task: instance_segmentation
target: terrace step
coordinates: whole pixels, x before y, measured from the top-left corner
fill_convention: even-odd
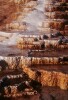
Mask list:
[[[51,89],[51,92],[48,90],[53,87],[56,89],[58,87],[61,89],[57,90],[63,90],[61,93],[63,95],[63,91],[65,94],[66,95],[66,91],[68,90],[68,48],[68,23],[67,19],[68,13],[68,1],[66,0],[57,0],[59,1],[53,0],[44,0],[40,0],[36,1],[36,0],[28,2],[30,0],[17,0],[13,1],[16,2],[18,6],[17,11],[14,15],[10,16],[14,18],[13,22],[12,19],[10,23],[10,21],[3,27],[3,31],[7,31],[0,34],[2,35],[0,36],[2,39],[0,43],[0,55],[3,55],[1,56],[0,57],[0,79],[2,79],[1,82],[6,74],[11,81],[11,87],[10,85],[5,87],[4,88],[5,95],[2,95],[5,97],[10,98],[8,97],[15,98],[21,96],[22,98],[23,94],[22,91],[20,95],[20,93],[17,89],[20,84],[18,84],[27,79],[26,85],[28,83],[28,79],[24,78],[26,79],[23,80],[23,76],[20,74],[26,73],[30,80],[37,82],[43,86],[48,86],[48,88],[45,93],[39,93],[39,91],[40,87],[38,90],[39,95],[38,98],[34,98],[32,99],[28,98],[26,99],[35,100],[40,100],[44,98],[44,99],[49,100],[53,99],[62,100],[64,99],[62,96],[58,99],[51,95],[51,93],[55,92],[56,91],[57,94],[53,94],[56,95],[58,97],[60,94],[56,90]],[[26,95],[31,95],[31,93],[35,96],[34,91],[30,93],[26,93]],[[51,98],[48,98],[46,92],[48,92],[50,93],[49,97]],[[59,34],[57,37],[56,33],[60,33]],[[19,13],[19,8],[21,8],[20,11]],[[37,85],[33,84],[34,87]],[[21,3],[19,6],[18,4],[21,2]],[[43,94],[45,94],[46,95],[44,97]],[[9,91],[9,90],[11,90],[10,94]],[[25,91],[23,91],[24,93],[25,96]],[[62,8],[61,10],[60,12],[60,8]],[[66,100],[66,96],[65,97],[65,99]],[[5,33],[8,32],[7,34]],[[1,83],[0,86],[2,85]],[[29,88],[31,87],[30,85]]]
[[[14,57],[16,56],[13,57],[9,56],[10,57],[6,57],[0,56],[0,65],[1,65],[0,69],[21,69],[23,67],[21,66],[28,65],[26,66],[33,65],[65,65],[63,64],[68,65],[68,57],[67,56],[63,56],[59,57],[61,56],[57,57],[30,57],[18,56]],[[2,65],[5,64],[7,65]],[[5,68],[3,68],[3,67],[4,67]]]
[[[53,86],[54,87],[54,86],[57,86],[60,87],[61,89],[63,89],[63,90],[67,90],[68,86],[66,84],[68,84],[68,80],[67,80],[68,74],[63,74],[62,72],[56,72],[56,71],[53,71],[51,72],[51,71],[46,71],[46,70],[32,70],[31,68],[25,67],[24,65],[23,70],[25,73],[27,73],[31,79],[33,79],[38,81],[41,82],[42,85],[44,86]],[[38,75],[38,72],[40,73],[40,75]],[[62,79],[64,79],[62,80]],[[62,77],[63,77],[63,78]],[[60,84],[59,83],[60,83]]]

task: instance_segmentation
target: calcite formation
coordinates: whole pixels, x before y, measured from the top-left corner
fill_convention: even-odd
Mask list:
[[[52,40],[48,39],[50,40],[44,40],[42,37],[41,40],[39,38],[42,36],[36,37],[38,38],[31,36],[33,37],[25,36],[27,37],[21,36],[23,37],[19,37],[17,41],[17,44],[18,48],[23,49],[29,49],[27,48],[34,49],[43,49],[41,48],[42,42],[44,44],[45,48],[50,48],[51,45],[53,48],[60,48],[61,49],[68,48],[68,44],[63,44],[59,45],[58,40]],[[35,40],[36,38],[37,40],[38,41]]]
[[[52,32],[53,33],[55,29],[55,31],[59,31],[62,32],[62,34],[64,34],[64,35],[68,35],[67,33],[67,29],[65,27],[67,27],[67,21],[68,21],[67,18],[68,17],[67,7],[68,7],[68,3],[66,3],[67,1],[62,1],[62,0],[57,2],[56,1],[53,1],[51,0],[50,2],[49,0],[46,0],[46,2],[45,2],[45,16],[46,16],[46,18],[45,21],[42,23],[42,26],[41,26],[42,28],[41,28],[41,31],[45,31],[48,28],[48,30],[50,30],[50,32]],[[50,28],[50,29],[49,29]]]
[[[61,89],[68,90],[68,75],[67,74],[63,74],[62,72],[51,71],[53,72],[48,71],[44,70],[46,71],[42,70],[39,70],[41,74],[42,75],[38,78],[41,78],[37,81],[41,80],[39,81],[43,84],[41,85],[48,86],[57,86],[61,88]],[[32,62],[30,62],[32,58],[30,59],[29,57],[28,59],[23,57],[19,58],[21,57],[16,58],[18,57],[0,57],[2,60],[7,61],[5,62],[9,65],[5,67],[8,67],[8,69],[16,69],[16,66],[19,70],[19,68],[23,69],[24,72],[28,74],[30,78],[35,80],[36,78],[36,71],[33,71],[29,68],[24,66],[27,64],[27,66],[30,66],[29,63],[32,64]],[[43,64],[45,64],[41,62],[41,59],[39,63],[37,58],[33,63],[33,64],[37,65],[35,64],[40,64],[38,65]],[[49,61],[44,60],[46,65],[47,64],[48,64]],[[55,58],[56,61],[57,59],[56,64],[58,64],[58,59]],[[47,60],[50,58],[46,58]],[[53,65],[53,62],[52,63]]]
[[[61,88],[61,89],[68,90],[68,82],[67,78],[68,80],[68,75],[66,74],[64,74],[60,72],[56,72],[54,71],[50,72],[42,70],[39,70],[41,74],[41,76],[40,76],[38,81],[39,81],[43,84],[41,85],[48,86],[57,86]],[[28,74],[30,78],[36,80],[36,72],[31,70],[31,69],[27,67],[23,67],[23,71],[27,73]]]
[[[7,98],[11,97],[12,99],[15,98],[20,100],[20,98],[16,98],[21,96],[21,99],[34,100],[68,100],[68,0],[8,0],[0,0],[0,31],[1,29],[0,36],[0,84],[0,98]],[[29,95],[28,98],[25,98],[25,92],[26,90],[26,95]],[[34,82],[33,84],[30,82]]]
[[[0,30],[6,30],[7,26],[4,25],[11,23],[10,22],[12,21],[16,19],[17,19],[18,15],[20,15],[19,13],[21,9],[22,8],[23,8],[24,5],[26,5],[24,4],[32,0],[8,0],[10,1],[7,0],[3,1],[5,0],[0,0]],[[15,22],[15,26],[13,23],[13,27],[11,24],[10,27],[12,27],[18,28],[18,26]],[[2,27],[1,28],[1,26],[2,26]],[[22,27],[22,26],[21,25],[21,27]],[[22,6],[22,7],[21,7],[21,6]]]

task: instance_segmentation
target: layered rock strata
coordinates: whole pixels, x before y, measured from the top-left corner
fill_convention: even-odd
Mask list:
[[[58,39],[54,40],[50,39],[46,40],[48,39],[43,39],[39,36],[40,37],[29,37],[30,36],[23,37],[22,35],[22,37],[18,39],[17,44],[18,48],[23,49],[29,49],[27,48],[32,49],[42,49],[41,45],[42,47],[42,43],[44,46],[44,50],[46,48],[50,48],[50,46],[51,46],[56,49],[56,48],[65,49],[63,48],[68,48],[68,43],[65,43],[59,44],[59,39],[57,40]],[[39,38],[40,38],[42,39],[40,40]]]
[[[68,64],[67,60],[68,62],[68,57],[62,57],[64,56],[60,57],[40,57],[42,58],[38,57],[22,57],[24,56],[18,57],[4,57],[0,56],[0,63],[3,61],[7,63],[9,66],[11,70],[13,67],[13,70],[15,66],[19,69],[18,67],[21,67],[24,65],[28,65],[26,66],[31,65],[59,65]],[[21,64],[22,65],[20,65],[20,64]],[[19,66],[18,66],[18,65],[19,65]]]
[[[54,71],[53,72],[43,71],[45,70],[40,70],[41,76],[38,77],[38,81],[39,81],[43,84],[41,85],[50,86],[58,86],[62,89],[67,90],[68,88],[67,83],[68,85],[68,80],[67,79],[68,75],[66,74],[62,74],[64,73],[58,72],[58,73]],[[27,67],[23,67],[23,71],[29,75],[29,77],[35,80],[36,80],[36,72],[31,70],[31,69]]]
[[[21,69],[28,75],[29,75],[30,78],[34,80],[36,80],[42,83],[42,85],[47,86],[57,86],[61,88],[61,89],[68,90],[68,75],[63,73],[59,71],[60,72],[53,71],[49,72],[51,71],[42,70],[44,69],[40,70],[42,69],[38,70],[41,74],[41,76],[36,76],[36,71],[31,70],[30,68],[24,66],[27,64],[27,66],[31,66],[29,64],[30,60],[29,62],[30,58],[29,59],[29,60],[26,58],[24,63],[24,59],[20,58],[22,59],[18,58],[19,59],[15,58],[9,57],[11,58],[7,57],[3,57],[5,63],[5,60],[7,64],[6,68],[9,67],[9,69]],[[37,59],[36,60],[34,63],[34,65],[36,61],[37,62],[36,64],[38,64],[38,63]],[[39,63],[40,64],[45,64],[43,63]],[[1,65],[1,61],[2,61],[1,59],[0,63]],[[8,70],[7,68],[6,70]],[[52,64],[53,66],[53,63]]]
[[[52,1],[47,0],[49,1],[46,0],[45,5],[45,15],[46,19],[45,20],[42,24],[41,27],[43,28],[40,28],[40,31],[42,31],[46,32],[47,29],[49,32],[50,33],[54,33],[55,31],[59,31],[64,35],[68,35],[67,32],[68,34],[67,26],[68,28],[68,5],[67,1],[54,1],[50,0]]]

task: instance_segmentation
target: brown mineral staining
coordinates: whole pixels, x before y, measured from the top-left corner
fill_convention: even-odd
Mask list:
[[[0,99],[23,100],[68,100],[68,19],[68,0],[8,0],[0,0],[0,31],[1,29],[0,36]]]
[[[0,0],[0,30],[4,29],[3,30],[5,29],[6,31],[5,26],[5,25],[11,23],[11,21],[16,20],[18,16],[19,15],[21,15],[16,13],[19,13],[21,9],[21,5],[23,5],[27,2],[32,1],[30,0],[26,0],[28,1],[22,0],[8,0],[10,1],[7,0],[3,1],[5,0]],[[13,26],[17,28],[17,25]],[[20,27],[20,29],[21,29],[21,28]]]
[[[38,70],[41,72],[41,76],[40,79],[43,86],[57,86],[64,90],[68,90],[68,75],[66,74],[64,74],[60,72],[54,72],[56,71],[49,72],[51,71]],[[28,74],[30,78],[35,79],[35,74],[36,76],[35,71],[33,71],[29,68],[25,67],[24,66],[23,71]]]

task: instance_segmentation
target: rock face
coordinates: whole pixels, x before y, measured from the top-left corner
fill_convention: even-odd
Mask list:
[[[38,38],[42,37],[40,36],[37,38],[33,37],[25,36],[27,37],[24,37],[18,38],[18,40],[17,44],[18,48],[23,49],[29,49],[27,48],[32,49],[43,49],[41,46],[43,43],[44,45],[44,49],[48,48],[50,48],[50,46],[51,46],[56,49],[56,48],[58,49],[62,49],[66,48],[64,49],[68,48],[68,45],[67,44],[63,44],[59,45],[58,40],[46,40],[48,39],[45,40],[41,38],[41,40],[39,39]],[[35,40],[36,38],[37,40],[38,41]]]
[[[41,71],[41,69],[39,70],[41,74],[40,78],[39,75],[36,80],[36,71],[32,71],[30,68],[26,67],[23,66],[26,66],[24,65],[29,66],[29,63],[32,64],[32,62],[29,62],[32,60],[30,58],[18,57],[0,57],[2,60],[6,61],[6,62],[8,66],[5,66],[9,68],[7,69],[23,69],[24,72],[29,75],[30,78],[38,81],[42,83],[43,86],[57,86],[61,88],[61,89],[68,90],[68,74],[67,73],[65,74],[61,72],[51,71],[52,72],[48,71],[42,69]],[[38,66],[38,63],[33,63],[36,65],[37,64]],[[41,64],[40,62],[39,66]],[[0,63],[1,65],[1,60]],[[37,60],[36,62],[38,62]]]
[[[49,31],[53,33],[56,31],[60,31],[62,34],[66,35],[68,35],[68,34],[66,34],[67,30],[66,28],[67,26],[67,20],[68,22],[67,17],[68,15],[67,10],[67,6],[68,6],[66,2],[68,1],[62,1],[62,0],[57,2],[55,1],[54,1],[50,0],[52,1],[46,0],[45,5],[45,15],[46,19],[45,20],[42,24],[42,28],[41,31],[46,31],[46,29],[51,30]],[[66,16],[66,14],[67,14],[67,15]],[[50,28],[51,29],[49,29],[49,28]]]
[[[3,1],[5,0],[0,0],[0,27],[2,28],[6,28],[5,27],[4,25],[11,22],[11,21],[16,19],[17,18],[19,14],[18,13],[20,12],[21,8],[21,6],[24,6],[24,4],[32,0],[8,0],[10,1],[7,0]],[[17,26],[16,24],[15,26]],[[3,26],[2,25],[3,23]],[[1,29],[0,28],[0,30],[1,30]],[[2,29],[2,30],[3,30],[4,29]],[[2,26],[2,27],[1,27],[1,26]]]
[[[41,74],[40,78],[38,75],[38,79],[37,77],[38,81],[39,81],[43,84],[41,85],[48,86],[57,86],[61,88],[61,89],[68,90],[68,84],[67,86],[68,82],[68,79],[67,81],[68,75],[66,74],[64,74],[60,72],[54,72],[56,71],[50,72],[42,70],[40,70]],[[23,70],[25,72],[29,75],[30,78],[36,80],[36,72],[31,70],[32,69],[30,69],[26,67],[24,67]]]
[[[10,14],[10,16],[17,11],[17,8],[15,3],[10,0],[8,1],[9,0],[2,1],[4,0],[0,0],[0,14],[1,12],[0,17],[0,24],[5,23],[5,22],[9,16]],[[10,9],[10,10],[9,11],[9,9]]]

